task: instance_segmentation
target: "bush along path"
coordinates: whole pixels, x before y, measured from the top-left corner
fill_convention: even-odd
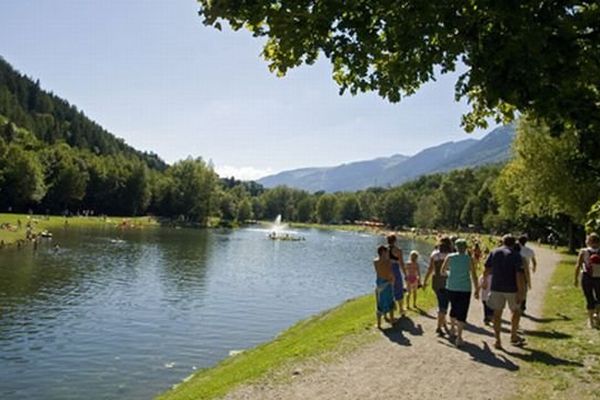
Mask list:
[[[241,386],[227,395],[225,399],[332,399],[372,399],[410,397],[422,399],[456,398],[469,399],[564,398],[570,389],[581,398],[597,398],[598,351],[587,349],[588,341],[600,336],[597,331],[586,329],[582,295],[572,285],[573,262],[570,256],[559,266],[561,255],[545,248],[535,247],[539,268],[532,278],[532,289],[528,295],[528,316],[521,319],[521,328],[528,342],[524,347],[514,347],[509,344],[509,311],[505,310],[503,330],[504,350],[494,350],[493,330],[482,323],[483,313],[480,301],[472,299],[463,347],[457,349],[447,338],[439,338],[435,333],[436,324],[434,312],[411,313],[394,328],[384,329],[377,340],[368,343],[329,362],[318,361],[305,368],[288,369],[289,379],[263,379],[251,384]],[[573,355],[570,342],[582,341]],[[554,303],[558,300],[570,302],[562,307]],[[567,325],[570,333],[563,332]],[[570,314],[560,313],[561,309]]]

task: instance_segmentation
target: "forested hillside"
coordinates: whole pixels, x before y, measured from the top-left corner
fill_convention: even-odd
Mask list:
[[[58,213],[88,210],[97,214],[138,215],[149,212],[170,217],[181,217],[204,223],[217,207],[218,177],[209,165],[201,159],[187,159],[170,167],[155,154],[140,152],[108,132],[67,101],[41,88],[40,84],[14,70],[4,59],[0,58],[0,210],[5,211],[33,211],[47,213]]]
[[[33,133],[37,139],[44,143],[52,144],[63,142],[73,147],[86,150],[98,155],[122,155],[142,160],[151,169],[164,170],[167,166],[156,154],[140,152],[129,146],[122,140],[109,133],[95,122],[86,117],[84,113],[63,99],[41,88],[39,81],[35,81],[17,71],[6,61],[0,56],[0,114],[18,126],[26,129]]]
[[[512,127],[498,130],[480,141],[467,142],[463,150],[453,147],[449,157],[438,157],[443,145],[422,152],[407,160],[402,156],[377,162],[385,167],[406,164],[415,172],[433,155],[440,169],[459,168],[450,172],[425,175],[399,186],[330,193],[309,191],[282,186],[266,189],[256,182],[243,182],[230,178],[219,178],[211,165],[200,158],[188,158],[168,166],[155,155],[139,152],[107,132],[66,101],[41,89],[39,84],[15,72],[5,61],[1,61],[0,88],[0,211],[28,211],[57,214],[87,210],[100,214],[129,216],[151,214],[203,224],[216,219],[228,224],[253,219],[273,219],[280,214],[288,221],[334,224],[376,219],[391,227],[412,226],[435,228],[468,228],[501,232],[516,229],[527,230],[537,236],[556,228],[563,237],[581,232],[588,218],[600,228],[600,187],[595,183],[593,171],[579,168],[572,150],[578,137],[576,131],[567,131],[557,140],[547,134],[548,126],[524,118],[517,128],[512,160],[505,167],[502,162],[490,166],[459,169],[460,162],[477,164],[506,160],[514,134]],[[355,162],[348,171],[356,180],[366,165]]]

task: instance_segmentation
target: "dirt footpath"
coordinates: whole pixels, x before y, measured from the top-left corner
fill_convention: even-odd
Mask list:
[[[440,338],[435,334],[436,322],[434,313],[411,314],[393,329],[384,330],[380,339],[344,356],[332,363],[320,363],[310,368],[310,372],[297,374],[286,384],[275,384],[267,381],[241,387],[228,395],[226,399],[386,399],[412,398],[421,400],[450,398],[463,399],[502,399],[513,393],[515,382],[515,372],[519,370],[521,359],[529,354],[528,350],[510,346],[508,321],[504,324],[503,343],[506,350],[494,350],[493,330],[483,324],[483,314],[481,302],[473,298],[468,319],[469,325],[464,333],[465,344],[458,350],[447,338]],[[536,329],[535,318],[541,316],[542,301],[548,281],[560,259],[559,255],[549,250],[535,247],[538,264],[538,272],[532,275],[532,289],[528,295],[528,317],[522,318],[521,327],[525,332]],[[509,320],[511,315],[506,309],[504,319]]]

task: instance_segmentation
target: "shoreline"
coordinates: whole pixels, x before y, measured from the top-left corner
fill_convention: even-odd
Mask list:
[[[336,359],[378,339],[380,332],[376,327],[375,314],[375,303],[373,294],[367,294],[344,302],[333,308],[299,321],[269,341],[226,358],[214,366],[197,372],[187,377],[156,397],[159,400],[174,400],[195,398],[208,399],[220,398],[241,386],[259,381],[266,378],[285,383],[290,378],[310,371],[313,363],[326,362]],[[430,290],[420,295],[420,307],[428,309],[434,306],[435,297]],[[416,317],[421,313],[415,310],[409,310],[407,316]]]
[[[150,226],[160,226],[159,222],[153,217],[146,216],[140,217],[88,216],[76,216],[70,217],[50,215],[1,213],[0,216],[0,249],[24,246],[34,242],[39,237],[42,232],[47,232],[51,234],[59,230],[69,229],[90,228],[102,228],[107,227],[117,229],[139,229]],[[28,230],[30,230],[30,236],[28,239]]]
[[[310,370],[313,363],[334,359],[351,352],[370,342],[377,340],[381,331],[377,330],[375,315],[375,300],[373,294],[369,293],[345,301],[337,306],[301,320],[276,335],[273,339],[225,358],[213,366],[199,371],[186,377],[155,398],[163,400],[197,398],[208,399],[219,398],[242,385],[262,380],[267,377],[280,381]],[[419,292],[419,310],[409,309],[406,314],[411,318],[417,317],[434,306],[436,297],[432,291]],[[336,224],[317,227],[326,230],[375,232],[356,229],[352,226],[346,226],[342,229]],[[317,226],[289,224],[290,227],[309,229]],[[409,240],[422,240],[405,237],[401,236]]]
[[[334,308],[299,322],[277,336],[273,340],[222,361],[215,366],[193,374],[156,398],[174,400],[193,398],[213,399],[240,392],[242,397],[263,390],[277,392],[277,387],[297,386],[301,382],[328,369],[338,361],[372,346],[377,339],[386,336],[385,330],[381,333],[375,329],[373,295],[365,295],[346,302]],[[571,282],[573,255],[546,248],[558,261],[543,288],[541,300],[541,314],[537,317],[529,317],[529,323],[524,325],[525,333],[531,343],[526,347],[531,354],[509,353],[520,365],[515,374],[509,376],[516,382],[518,390],[506,397],[519,399],[548,398],[572,387],[581,398],[590,399],[600,390],[600,369],[600,351],[590,351],[585,344],[589,342],[600,343],[596,330],[582,329],[586,319],[580,288],[575,289]],[[424,310],[432,310],[436,302],[432,292],[428,290],[419,296],[419,305]],[[413,311],[409,311],[408,317],[417,324],[425,318]],[[351,323],[354,329],[347,331],[337,330]],[[324,338],[314,332],[328,333]],[[467,368],[478,368],[478,364],[474,363]],[[303,345],[303,351],[296,351],[297,347]],[[542,396],[537,396],[541,388]],[[325,345],[321,340],[328,340]],[[291,351],[284,351],[291,346]]]

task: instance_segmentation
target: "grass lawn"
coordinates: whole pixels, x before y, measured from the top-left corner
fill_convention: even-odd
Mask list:
[[[525,360],[519,373],[519,389],[515,395],[515,399],[531,400],[540,399],[600,399],[600,331],[587,328],[587,316],[584,299],[581,289],[573,286],[574,265],[577,256],[564,254],[562,260],[550,281],[545,299],[543,314],[536,331],[526,333],[529,343],[527,347],[534,350],[531,356]]]
[[[268,376],[275,376],[276,373],[312,359],[323,360],[332,360],[341,354],[355,349],[360,345],[379,337],[375,325],[375,304],[373,295],[368,295],[346,302],[331,310],[298,323],[278,336],[272,341],[222,361],[216,367],[200,371],[175,388],[161,395],[159,399],[179,400],[184,399],[211,399],[224,395],[240,384],[252,382]],[[425,293],[419,293],[419,305],[424,309],[431,309],[434,304],[434,296],[430,290]],[[411,312],[409,316],[416,315]]]
[[[353,232],[370,233],[376,234],[381,233],[388,232],[380,228],[377,228],[360,225],[344,224],[335,225],[333,224],[303,223],[297,222],[289,222],[288,225],[293,228],[312,229],[336,230]],[[271,222],[262,222],[268,224]]]
[[[101,227],[106,226],[115,227],[125,222],[128,227],[139,227],[151,225],[157,225],[157,223],[153,218],[147,217],[135,217],[131,218],[117,217],[73,217],[67,218],[60,216],[48,216],[34,215],[30,216],[25,214],[0,214],[0,224],[10,224],[10,229],[7,227],[0,229],[0,239],[6,244],[10,244],[25,238],[27,221],[31,221],[33,226],[33,232],[38,233],[46,230],[51,231],[65,228],[65,221],[67,221],[67,227],[71,228],[86,227]],[[17,226],[20,219],[21,225],[20,230]]]

